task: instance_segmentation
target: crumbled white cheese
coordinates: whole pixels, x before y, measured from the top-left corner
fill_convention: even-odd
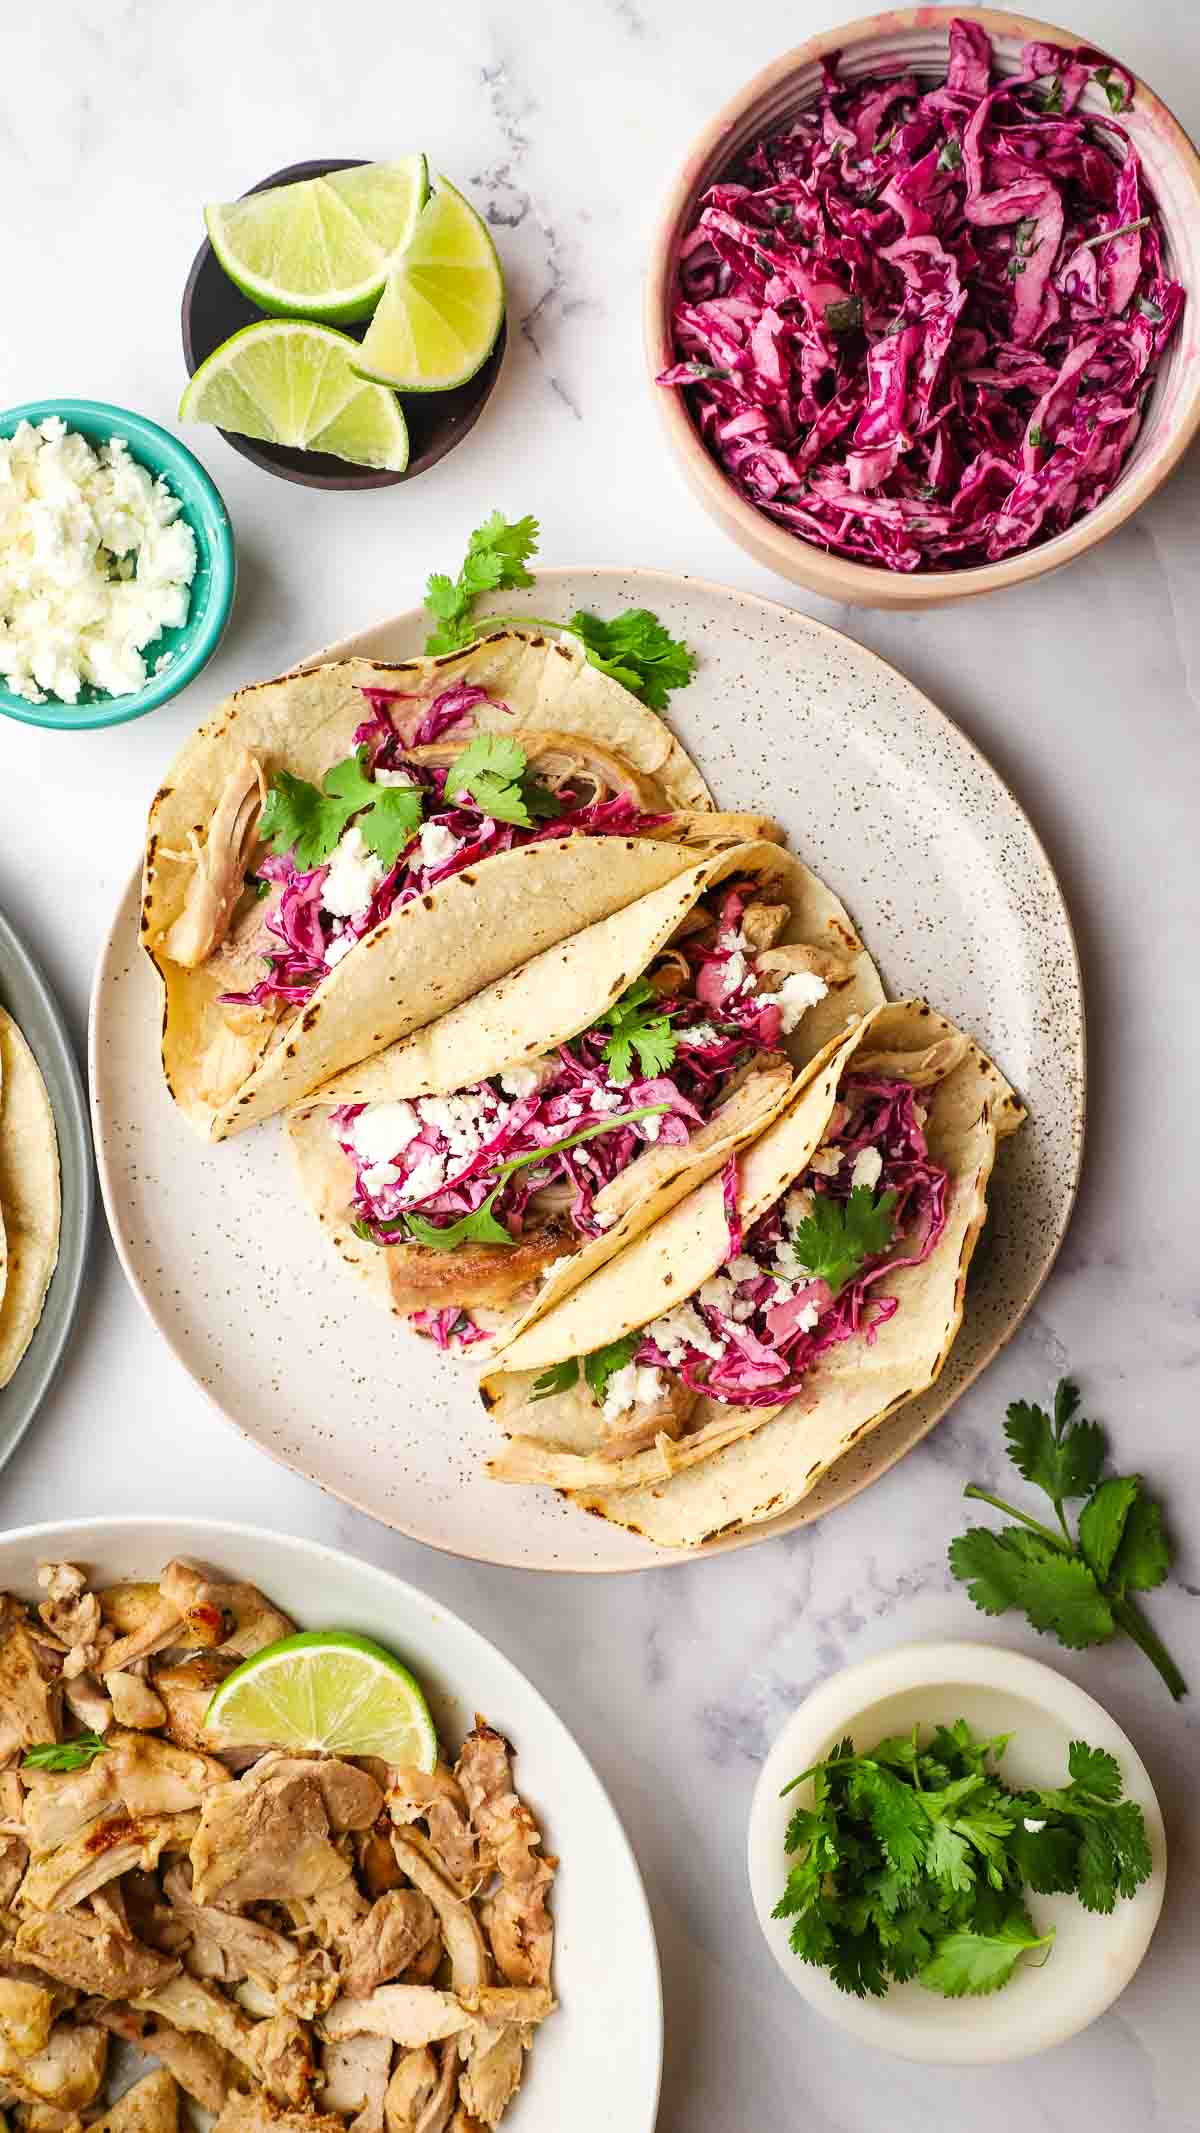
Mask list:
[[[738,1300],[736,1293],[736,1282],[728,1269],[712,1277],[703,1284],[698,1292],[698,1301],[705,1306],[718,1310],[736,1322],[743,1322],[752,1315],[755,1307],[751,1300]],[[754,1262],[750,1262],[756,1275],[761,1271]]]
[[[721,982],[722,997],[727,998],[737,993],[746,982],[749,972],[746,956],[739,951],[735,951],[729,957],[723,968]]]
[[[345,1131],[345,1138],[355,1150],[361,1163],[369,1165],[388,1164],[403,1151],[420,1130],[420,1122],[413,1104],[407,1101],[394,1101],[367,1105]]]
[[[831,1178],[837,1175],[843,1162],[843,1151],[833,1147],[821,1147],[811,1157],[808,1168],[818,1175]]]
[[[542,1281],[546,1281],[556,1274],[558,1270],[571,1264],[572,1255],[568,1254],[557,1257],[542,1269],[540,1277]]]
[[[459,1095],[419,1098],[415,1104],[422,1122],[445,1136],[450,1157],[465,1160],[475,1155],[481,1145],[493,1136],[507,1112],[507,1106],[494,1107],[472,1091]]]
[[[117,436],[97,450],[56,417],[35,426],[22,421],[10,439],[0,439],[0,681],[29,702],[76,702],[85,683],[118,697],[141,689],[148,676],[143,652],[166,630],[186,623],[197,562],[195,538],[170,487],[130,458],[126,441]]]
[[[851,1174],[851,1185],[853,1190],[863,1187],[874,1190],[881,1176],[883,1164],[882,1154],[878,1148],[869,1147],[861,1150],[856,1156]]]
[[[615,1091],[593,1088],[590,1097],[590,1108],[592,1112],[607,1115],[618,1113],[625,1108],[626,1099]]]
[[[1032,1834],[1037,1834],[1044,1830],[1046,1826],[1046,1819],[1040,1819],[1025,1817],[1023,1823],[1025,1831]]]
[[[818,976],[809,972],[794,972],[784,977],[778,991],[760,994],[760,1004],[779,1006],[782,1033],[786,1035],[793,1033],[804,1015],[827,994],[828,988]]]
[[[663,1120],[664,1114],[660,1113],[646,1116],[639,1122],[641,1126],[647,1141],[654,1142],[658,1140]]]
[[[679,1044],[704,1046],[718,1041],[718,1032],[711,1023],[701,1023],[679,1031]]]
[[[786,1227],[793,1232],[813,1213],[814,1195],[808,1189],[800,1188],[789,1192],[784,1202],[783,1215]]]
[[[360,827],[352,826],[344,832],[329,861],[326,879],[321,890],[321,906],[332,915],[347,918],[358,918],[366,913],[387,871],[378,857],[366,848]]]
[[[719,950],[733,952],[747,949],[749,944],[744,934],[737,928],[728,928],[723,930],[717,935],[716,946]]]
[[[401,1174],[398,1164],[391,1162],[383,1162],[368,1166],[360,1171],[360,1181],[367,1193],[373,1196],[398,1182]]]
[[[685,1359],[687,1347],[691,1346],[707,1357],[718,1359],[726,1352],[727,1341],[711,1333],[695,1306],[688,1301],[656,1320],[646,1330],[647,1336],[657,1344],[674,1367]],[[701,1301],[709,1302],[701,1290]]]
[[[446,1181],[446,1158],[436,1151],[430,1151],[419,1159],[403,1180],[403,1203],[407,1205],[420,1202],[440,1190]]]
[[[405,770],[395,770],[379,769],[374,772],[374,782],[381,786],[393,788],[412,788],[417,784],[417,780]]]
[[[727,1263],[726,1271],[733,1282],[738,1283],[756,1278],[763,1271],[758,1263],[748,1254],[739,1254]]]
[[[524,1098],[546,1083],[557,1071],[558,1061],[544,1058],[525,1064],[519,1064],[509,1067],[500,1074],[500,1084],[505,1093],[515,1098]]]
[[[440,866],[450,859],[460,848],[460,842],[444,824],[429,822],[423,825],[419,833],[419,840],[423,865],[427,867]]]
[[[612,1374],[608,1383],[601,1411],[606,1421],[614,1421],[636,1405],[653,1403],[660,1399],[667,1389],[664,1374],[656,1368],[630,1362]]]

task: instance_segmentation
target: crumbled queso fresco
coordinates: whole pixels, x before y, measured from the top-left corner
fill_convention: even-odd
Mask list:
[[[135,692],[147,681],[146,651],[164,630],[186,622],[197,561],[193,531],[179,515],[182,505],[161,477],[156,480],[131,457],[120,436],[96,449],[56,417],[34,426],[22,420],[11,439],[0,439],[0,678],[9,689],[34,704],[54,698],[73,705],[85,683],[115,696]]]

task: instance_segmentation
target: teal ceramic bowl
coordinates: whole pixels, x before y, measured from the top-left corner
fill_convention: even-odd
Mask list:
[[[142,689],[119,697],[85,687],[75,705],[53,700],[35,705],[0,684],[0,714],[25,723],[63,730],[107,727],[139,718],[175,696],[195,678],[215,652],[231,613],[236,581],[236,557],[232,527],[223,499],[207,472],[190,451],[159,425],[117,406],[85,400],[63,399],[20,406],[0,412],[0,437],[11,436],[22,419],[34,424],[56,416],[95,447],[118,435],[127,442],[131,457],[155,476],[162,475],[182,504],[182,515],[196,536],[197,563],[186,624],[163,632],[145,654],[151,674]],[[157,673],[153,665],[166,653],[170,661]]]

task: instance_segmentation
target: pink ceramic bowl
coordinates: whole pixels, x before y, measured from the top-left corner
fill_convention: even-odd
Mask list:
[[[977,23],[990,35],[1000,70],[1014,74],[1025,42],[1040,39],[1072,47],[1088,42],[1081,35],[1034,19],[987,9],[926,7],[891,11],[816,36],[763,69],[726,104],[694,143],[667,199],[651,249],[645,287],[645,337],[651,384],[666,434],[690,487],[710,516],[751,556],[793,583],[834,600],[878,608],[924,608],[1047,574],[1087,551],[1132,515],[1172,471],[1200,427],[1200,156],[1165,104],[1138,79],[1131,108],[1122,113],[1160,208],[1167,240],[1167,264],[1187,290],[1187,307],[1163,363],[1139,436],[1113,489],[1099,506],[1067,530],[1036,548],[995,563],[912,575],[854,562],[824,551],[768,518],[743,498],[703,446],[682,392],[653,385],[655,376],[674,360],[670,326],[679,249],[701,195],[757,137],[782,125],[819,92],[821,57],[839,52],[845,78],[906,71],[944,78],[948,59],[948,29],[953,13]],[[1100,90],[1091,84],[1080,107],[1104,117],[1108,108]]]

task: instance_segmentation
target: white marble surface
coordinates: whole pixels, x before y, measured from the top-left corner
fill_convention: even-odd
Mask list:
[[[133,1302],[102,1234],[77,1343],[50,1403],[0,1482],[4,1525],[81,1513],[176,1509],[255,1520],[357,1550],[423,1584],[494,1636],[557,1703],[609,1783],[641,1856],[661,1938],[669,2028],[662,2133],[801,2126],[809,2133],[916,2133],[969,2122],[977,2132],[1184,2132],[1197,2124],[1193,2031],[1200,1967],[1191,1893],[1200,1859],[1195,1726],[1131,1650],[1062,1658],[1067,1671],[1107,1702],[1136,1740],[1161,1790],[1174,1854],[1166,1916],[1144,1969],[1110,2015],[1073,2043],[1020,2067],[963,2073],[906,2067],[848,2043],[793,1998],[756,1935],[742,1865],[746,1806],[766,1744],[806,1687],[846,1661],[912,1637],[985,1632],[944,1566],[967,1478],[999,1478],[1002,1406],[1073,1367],[1127,1459],[1143,1467],[1175,1506],[1179,1562],[1153,1618],[1200,1678],[1200,1537],[1196,1445],[1200,1020],[1192,981],[1200,907],[1194,828],[1200,803],[1199,460],[1098,556],[1028,590],[920,618],[821,611],[892,658],[963,724],[1017,788],[1060,870],[1079,930],[1091,1016],[1091,1126],[1081,1206],[1058,1269],[1019,1339],[922,1449],[858,1502],[813,1531],[708,1564],[617,1580],[550,1581],[440,1558],[329,1502],[240,1442],[180,1373]],[[471,444],[420,483],[355,499],[282,487],[200,432],[197,447],[227,496],[241,541],[242,587],[225,651],[190,697],[132,728],[67,738],[0,724],[0,903],[44,961],[82,1043],[90,972],[161,767],[213,697],[416,597],[427,569],[454,565],[469,527],[492,505],[541,514],[546,560],[675,566],[788,598],[696,515],[664,457],[640,369],[638,269],[659,196],[693,132],[740,78],[841,11],[826,0],[459,0],[454,8],[397,8],[388,0],[210,0],[198,11],[133,0],[46,0],[5,20],[0,78],[1,401],[65,393],[111,399],[170,423],[183,376],[176,312],[205,196],[227,197],[271,168],[314,153],[385,155],[422,143],[490,211],[509,272],[515,332],[502,384]],[[1200,132],[1200,49],[1188,0],[1075,0],[1078,32],[1122,52]],[[1015,1628],[1007,1640],[1054,1658],[1054,1649]]]

